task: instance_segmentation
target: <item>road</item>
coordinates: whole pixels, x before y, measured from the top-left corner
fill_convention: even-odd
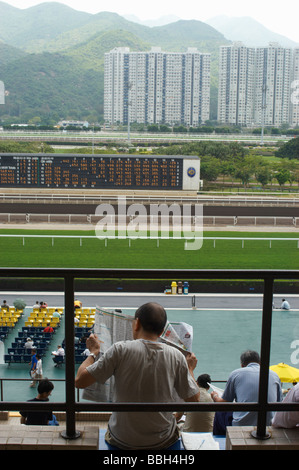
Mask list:
[[[71,214],[82,215],[94,214],[99,204],[85,203],[72,204],[63,202],[59,204],[53,203],[49,204],[33,203],[35,202],[25,203],[14,203],[0,202],[0,212],[3,214],[15,213],[20,214]],[[203,216],[223,216],[278,217],[299,217],[299,206],[283,207],[277,206],[273,207],[267,206],[244,206],[204,205],[203,212]],[[144,207],[146,207],[149,213],[150,209],[150,204]],[[168,205],[172,204],[172,201]]]
[[[94,307],[97,305],[109,308],[136,308],[146,302],[153,301],[160,303],[164,308],[175,309],[192,309],[193,302],[195,297],[195,306],[199,309],[214,309],[218,310],[223,309],[262,309],[262,294],[218,294],[190,293],[187,295],[168,295],[161,293],[119,293],[115,292],[105,293],[97,293],[77,292],[75,296],[82,301],[84,307]],[[57,292],[9,292],[1,291],[0,296],[1,302],[5,299],[9,305],[13,305],[15,298],[22,298],[28,307],[32,306],[38,301],[43,301],[47,302],[49,306],[64,306],[64,294]],[[299,310],[299,295],[291,294],[285,296],[290,303],[292,309]],[[274,294],[274,304],[277,309],[281,304],[282,294]]]

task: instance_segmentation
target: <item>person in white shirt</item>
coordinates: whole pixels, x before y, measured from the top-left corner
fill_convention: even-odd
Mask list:
[[[299,426],[299,411],[285,411],[281,412],[276,412],[272,421],[272,427],[279,428],[294,428]],[[299,403],[299,383],[289,390],[287,394],[282,403]]]
[[[37,362],[36,371],[35,380],[41,380],[43,375],[42,364],[42,360],[40,355],[37,355]]]
[[[285,300],[287,299],[282,299],[282,303],[280,308],[284,310],[290,310],[290,305],[288,301]]]
[[[31,338],[27,338],[26,343],[25,341],[24,347],[26,350],[30,350],[34,347],[34,343],[32,339]]]
[[[52,354],[54,355],[53,360],[55,364],[56,367],[57,365],[57,364],[61,362],[61,357],[62,359],[65,355],[65,351],[64,348],[60,345],[58,345],[58,347],[57,351],[53,351]]]

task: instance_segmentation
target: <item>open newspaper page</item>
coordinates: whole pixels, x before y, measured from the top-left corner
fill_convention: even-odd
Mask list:
[[[133,340],[132,331],[132,322],[135,317],[123,314],[121,311],[105,309],[97,306],[95,315],[94,332],[97,335],[101,342],[101,351],[100,355],[104,354],[113,344],[119,341],[129,340]],[[112,377],[104,384],[100,384],[96,382],[83,391],[82,398],[87,400],[101,402],[112,402],[113,400],[114,377]]]
[[[168,321],[160,338],[161,341],[178,348],[182,352],[186,355],[187,354],[192,352],[193,331],[193,327],[187,323],[181,322],[171,322],[170,324]]]
[[[133,340],[132,329],[133,316],[124,314],[121,311],[105,309],[97,306],[95,316],[94,332],[101,341],[101,354],[103,354],[115,343],[119,341]],[[161,341],[180,349],[185,355],[192,351],[193,330],[192,326],[182,322],[172,323],[167,322],[164,330],[160,338]],[[104,384],[95,383],[83,390],[82,398],[87,400],[101,402],[113,402],[114,377],[112,377]]]

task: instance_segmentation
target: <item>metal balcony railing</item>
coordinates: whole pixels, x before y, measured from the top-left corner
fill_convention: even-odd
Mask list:
[[[0,268],[0,278],[36,278],[41,279],[54,278],[64,280],[65,322],[65,339],[66,353],[65,402],[55,402],[39,404],[24,402],[0,402],[0,410],[12,411],[19,410],[53,410],[66,412],[66,429],[62,436],[69,439],[76,439],[80,434],[76,429],[75,413],[79,411],[197,411],[256,411],[258,415],[257,426],[254,436],[259,439],[265,439],[269,437],[266,424],[266,416],[268,411],[299,411],[299,404],[268,403],[268,380],[270,360],[271,338],[273,289],[275,280],[299,280],[299,271],[280,270],[276,271],[244,270],[150,270],[118,269],[88,269]],[[262,280],[264,285],[261,340],[260,353],[261,358],[259,396],[257,403],[99,403],[88,403],[76,402],[74,342],[74,291],[76,279],[102,279],[131,279],[164,280],[184,278],[192,281],[207,279],[229,279],[233,280],[248,279]]]

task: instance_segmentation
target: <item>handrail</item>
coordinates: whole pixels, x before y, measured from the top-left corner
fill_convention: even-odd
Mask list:
[[[265,439],[269,437],[266,428],[266,416],[268,411],[299,410],[299,403],[286,404],[282,403],[268,403],[268,381],[271,340],[272,311],[273,289],[274,281],[279,279],[290,280],[299,279],[299,270],[275,270],[213,270],[175,269],[167,270],[139,269],[97,269],[9,268],[0,268],[0,278],[59,278],[64,279],[65,313],[66,378],[66,402],[41,403],[15,402],[0,402],[0,410],[12,411],[21,409],[28,410],[49,410],[66,411],[66,430],[62,434],[63,438],[75,439],[81,434],[76,431],[75,416],[76,411],[196,411],[231,411],[238,410],[257,411],[258,415],[257,426],[254,436],[259,439]],[[179,278],[192,279],[259,279],[264,281],[262,326],[261,339],[261,360],[259,394],[258,401],[254,403],[80,403],[75,402],[75,374],[73,310],[74,300],[74,283],[76,278],[134,279],[163,279],[167,280]]]

